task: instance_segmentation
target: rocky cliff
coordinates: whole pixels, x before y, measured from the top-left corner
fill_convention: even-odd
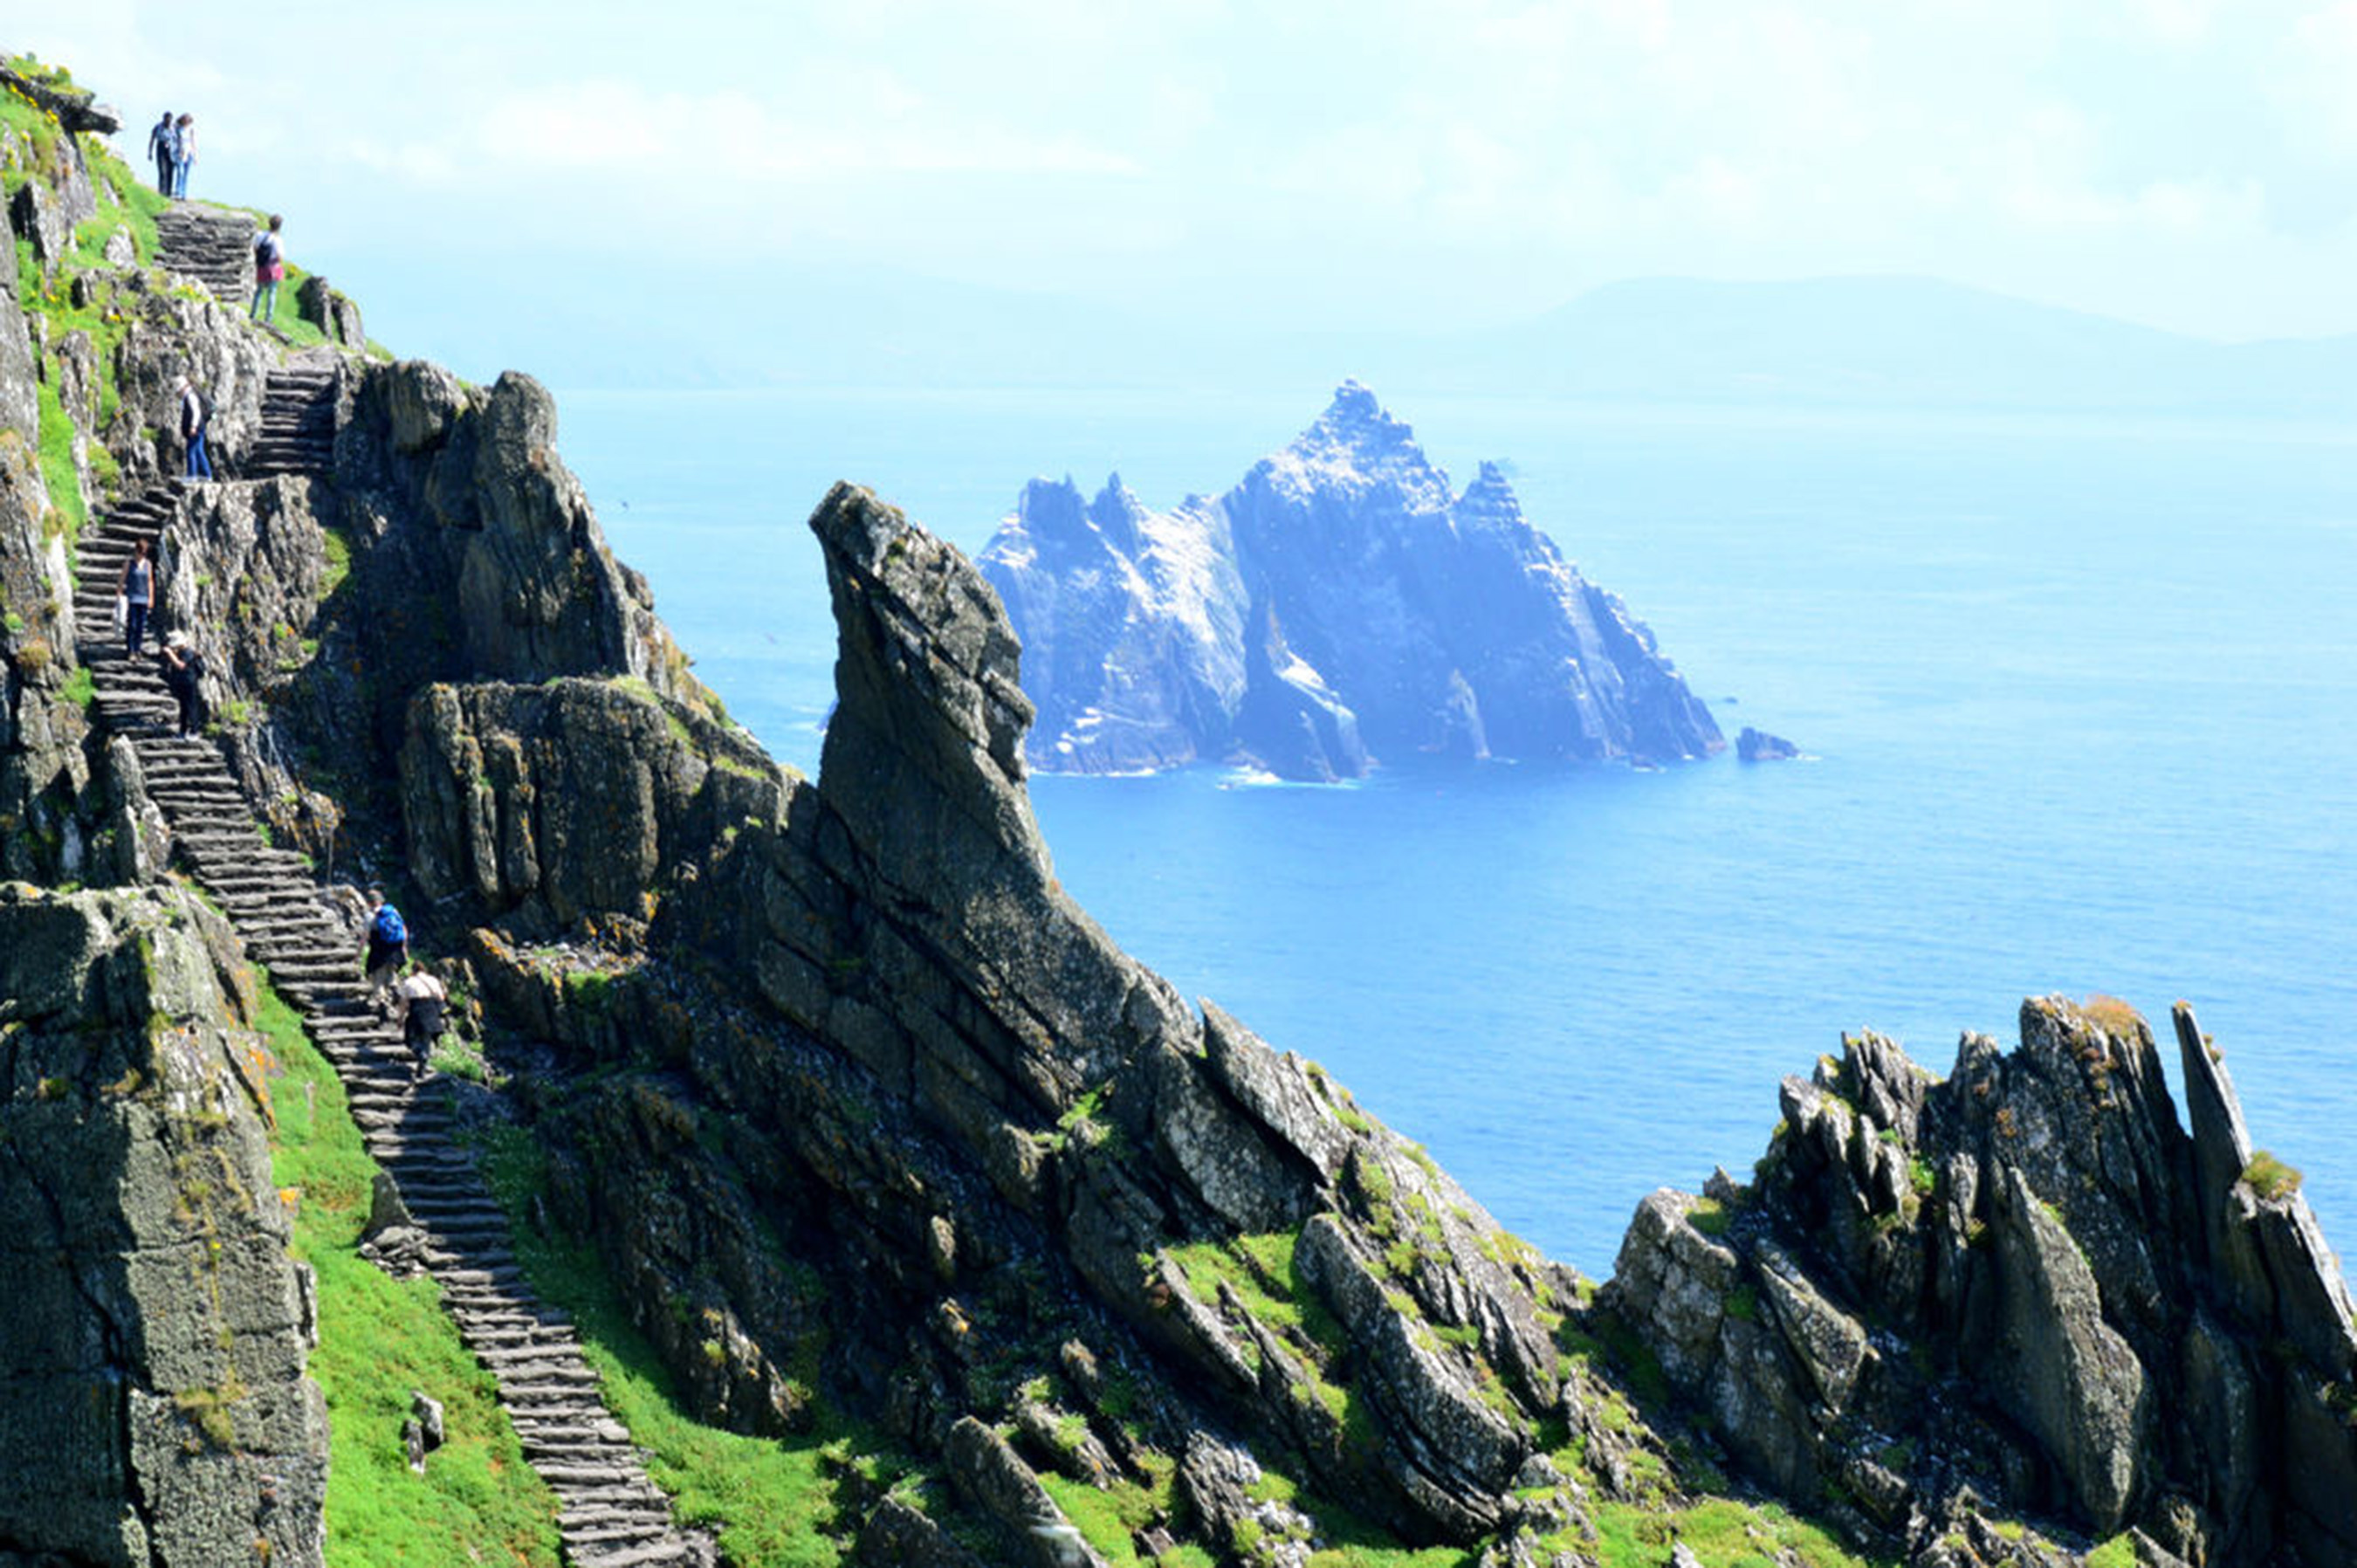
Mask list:
[[[598,1442],[643,1448],[735,1563],[1512,1564],[1852,1563],[1851,1545],[1910,1563],[2330,1563],[2348,1557],[2350,1327],[2336,1273],[2288,1180],[2248,1147],[2218,1059],[2184,1018],[2192,1134],[2179,1131],[2147,1032],[2114,1010],[2033,1003],[2016,1054],[1975,1040],[1939,1084],[1870,1036],[1785,1091],[1786,1123],[1752,1186],[1648,1200],[1604,1289],[1539,1256],[1336,1081],[1124,955],[1061,891],[1027,796],[1038,731],[1015,623],[976,564],[863,489],[838,486],[813,514],[839,630],[838,704],[816,783],[779,769],[695,681],[556,455],[554,403],[523,375],[474,388],[427,364],[266,338],[156,261],[124,180],[74,137],[22,135],[11,188],[91,196],[40,294],[0,313],[0,414],[30,408],[33,434],[0,428],[0,579],[8,617],[0,846],[14,878],[113,890],[0,894],[0,1237],[37,1294],[4,1370],[38,1396],[0,1405],[0,1561],[206,1562],[185,1539],[316,1556],[322,1521],[315,1411],[302,1389],[300,1283],[252,1139],[270,1080],[248,1057],[242,974],[285,912],[232,896],[233,930],[178,886],[190,875],[244,888],[203,851],[223,812],[271,826],[273,876],[383,877],[457,993],[483,1086],[366,1112],[411,1161],[529,1149],[501,1183],[523,1259],[450,1289],[576,1291],[602,1379],[659,1377],[691,1435],[651,1398]],[[1690,754],[1716,736],[1664,664],[1614,660],[1651,642],[1523,525],[1494,474],[1453,498],[1400,427],[1350,388],[1311,437],[1178,531],[1122,498],[1039,499],[1047,555],[1099,550],[1103,584],[1140,575],[1172,606],[1141,637],[1193,660],[1193,695],[1132,714],[1144,757],[1198,704],[1340,771],[1354,744],[1497,747],[1502,736],[1578,735],[1585,756]],[[75,563],[103,559],[91,514],[157,523],[164,618],[206,649],[216,723],[167,779],[127,741],[140,692],[76,626]],[[156,484],[171,377],[193,365],[221,383],[227,481],[191,491]],[[1440,589],[1382,565],[1444,534],[1462,543],[1433,584],[1530,610],[1474,647],[1424,617]],[[761,1455],[809,1455],[802,1523],[736,1534],[775,1488],[710,1481],[737,1434]],[[328,436],[297,472],[267,462],[291,380],[322,400]],[[1416,660],[1353,661],[1329,639],[1371,605],[1410,631]],[[1129,626],[1125,586],[1060,599],[1067,622]],[[1579,670],[1535,708],[1510,695],[1530,668]]]
[[[0,1561],[165,1566],[320,1563],[328,1431],[318,1391],[304,1376],[315,1325],[308,1274],[286,1257],[287,1214],[270,1176],[270,1059],[251,1030],[252,979],[227,924],[187,894],[52,894],[8,884],[0,891],[0,1276],[8,1281],[0,1371]]]
[[[1245,758],[1287,777],[1321,779],[1362,774],[1372,758],[1430,752],[1480,757],[1667,760],[1711,754],[1724,744],[1709,714],[1620,600],[1587,581],[1525,518],[1503,473],[1491,464],[1459,494],[1367,389],[1347,382],[1314,425],[1217,499],[1192,498],[1168,514],[1151,513],[1114,478],[1090,501],[1071,484],[1034,480],[979,559],[1025,647],[1025,688],[1040,712],[1029,746],[1035,767],[1075,772],[1126,771],[1203,759]]]
[[[1717,1182],[1703,1200],[1663,1191],[1641,1207],[1609,1294],[1745,1465],[1789,1493],[1831,1488],[1875,1526],[1914,1543],[1935,1542],[1964,1498],[1998,1495],[2107,1536],[2131,1529],[2147,1562],[2325,1563],[2357,1555],[2357,1337],[2341,1275],[2290,1172],[2250,1144],[2222,1053],[2180,1003],[2172,1022],[2191,1130],[2179,1125],[2151,1031],[2122,1004],[2045,998],[2024,1004],[2018,1050],[1968,1034],[1947,1079],[1936,1079],[1871,1033],[1782,1088],[1783,1122],[1752,1186]]]

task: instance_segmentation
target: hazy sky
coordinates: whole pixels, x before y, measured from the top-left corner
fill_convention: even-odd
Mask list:
[[[417,0],[375,11],[318,6],[272,20],[204,5],[74,0],[5,43],[64,60],[125,113],[129,153],[162,106],[196,110],[204,136],[195,190],[285,209],[305,254],[366,298],[382,274],[438,260],[457,296],[473,269],[640,276],[646,256],[677,254],[678,288],[644,306],[694,312],[698,253],[856,274],[870,269],[1200,314],[1355,328],[1496,321],[1545,309],[1609,280],[1665,274],[1752,279],[1868,272],[1924,274],[2222,338],[2357,331],[2357,0],[1453,0],[1447,5],[1386,0],[1026,0],[1013,4],[513,4]]]

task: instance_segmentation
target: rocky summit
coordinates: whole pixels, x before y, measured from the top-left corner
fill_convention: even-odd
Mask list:
[[[0,319],[0,1568],[406,1563],[1353,1568],[2058,1564],[2324,1568],[2357,1558],[2357,1329],[2295,1173],[2251,1144],[2217,1045],[2179,1011],[2182,1124],[2145,1022],[2114,1002],[2032,1001],[2015,1050],[1970,1036],[1943,1081],[1867,1034],[1781,1089],[1783,1119],[1753,1180],[1645,1200],[1608,1283],[1545,1260],[1332,1077],[1129,958],[1060,888],[1028,795],[1039,725],[1016,623],[977,564],[861,488],[838,485],[812,515],[838,627],[837,705],[817,782],[779,768],[697,681],[556,453],[554,401],[521,373],[481,387],[309,321],[277,336],[225,301],[97,137],[23,93],[0,105],[0,161],[22,226],[68,226],[28,252]],[[1554,713],[1598,755],[1695,752],[1713,735],[1665,666],[1590,663],[1586,650],[1651,645],[1523,525],[1494,474],[1455,498],[1397,425],[1351,388],[1312,435],[1178,533],[1121,496],[1068,507],[1037,543],[1178,585],[1260,576],[1219,618],[1135,631],[1188,652],[1207,693],[1282,674],[1273,724],[1340,771],[1354,745],[1495,746]],[[1440,532],[1468,541],[1452,572],[1531,583],[1532,619],[1452,645],[1400,584],[1366,563],[1309,583],[1347,533],[1370,559]],[[412,952],[448,992],[447,1027],[415,1058],[358,971],[368,883],[406,911]],[[141,543],[156,559],[157,621],[204,656],[196,729],[108,625],[114,584]],[[175,480],[171,387],[192,372],[215,402],[218,481]],[[1340,618],[1381,607],[1448,660],[1448,681],[1395,650],[1338,657]],[[1580,679],[1523,708],[1506,675],[1570,650]]]
[[[1243,760],[1294,779],[1357,777],[1376,760],[1422,753],[1523,759],[1666,761],[1711,754],[1724,746],[1713,718],[1623,603],[1585,578],[1526,518],[1502,470],[1491,464],[1460,493],[1366,387],[1347,381],[1310,429],[1215,500],[1193,496],[1168,513],[1152,513],[1114,476],[1092,500],[1071,482],[1032,481],[979,558],[1025,648],[1024,686],[1040,713],[1028,754],[1042,770],[1118,773],[1205,760]]]

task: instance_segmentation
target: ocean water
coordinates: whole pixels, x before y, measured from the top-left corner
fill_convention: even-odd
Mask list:
[[[1649,623],[1730,735],[1747,722],[1793,738],[1810,760],[1746,768],[1729,757],[1654,772],[1400,762],[1346,788],[1266,787],[1216,768],[1139,779],[1037,779],[1033,794],[1062,881],[1124,945],[1189,993],[1215,998],[1274,1044],[1323,1061],[1391,1124],[1422,1142],[1506,1225],[1591,1273],[1608,1271],[1634,1203],[1657,1185],[1697,1188],[1716,1164],[1745,1174],[1778,1119],[1777,1085],[1862,1026],[1886,1031],[1943,1073],[1965,1028],[2011,1042],[2024,995],[2117,993],[2166,1027],[2170,1001],[2188,997],[2226,1053],[2257,1141],[2302,1170],[2330,1240],[2357,1237],[2357,431],[2315,427],[1555,404],[1427,397],[1380,389],[1461,485],[1479,457],[1506,459],[1531,518]],[[807,513],[836,478],[866,483],[958,544],[977,549],[1029,475],[1071,473],[1091,488],[1115,467],[1151,506],[1225,487],[1318,413],[1328,388],[1252,394],[565,393],[563,450],[706,680],[780,757],[814,771],[831,687],[832,628]]]

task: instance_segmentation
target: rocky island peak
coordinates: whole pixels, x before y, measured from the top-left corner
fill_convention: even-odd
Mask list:
[[[1029,486],[980,558],[1028,649],[1024,679],[1042,714],[1030,750],[1035,767],[1060,771],[1131,771],[1201,761],[1238,761],[1313,781],[1359,776],[1381,759],[1425,754],[1567,761],[1661,761],[1707,756],[1724,746],[1707,711],[1620,600],[1587,583],[1544,534],[1529,524],[1501,466],[1486,463],[1461,494],[1369,388],[1349,381],[1297,439],[1256,464],[1224,495],[1155,514],[1113,489],[1084,507],[1075,488]]]

